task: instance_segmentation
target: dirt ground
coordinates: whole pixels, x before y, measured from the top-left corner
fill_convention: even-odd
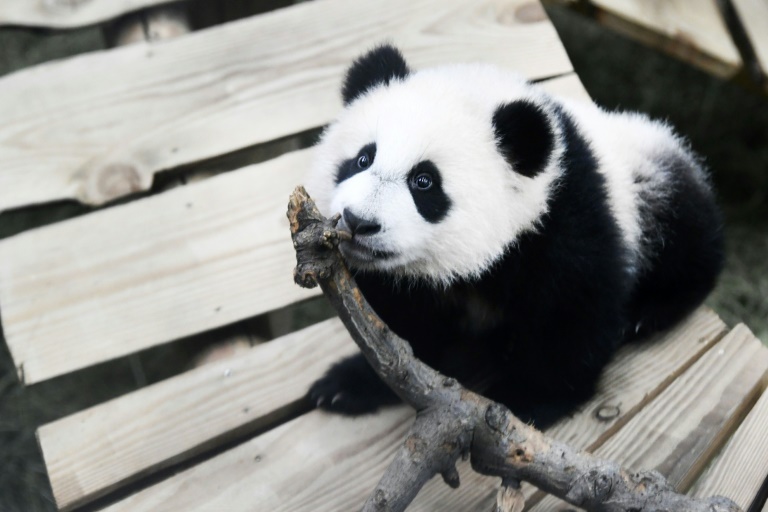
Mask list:
[[[550,12],[577,71],[588,91],[601,106],[637,110],[668,120],[691,139],[694,148],[704,155],[713,174],[727,219],[728,261],[719,285],[707,302],[731,325],[744,321],[763,341],[768,341],[768,174],[768,100],[737,85],[724,82],[606,30],[574,14],[555,9]],[[34,433],[35,426],[159,379],[188,360],[190,343],[176,343],[150,355],[138,355],[98,367],[71,378],[65,378],[24,389],[18,383],[4,340],[0,338],[0,512],[50,511],[55,509]],[[55,35],[43,31],[5,28],[0,29],[0,75],[40,62],[103,47],[104,43],[99,29],[84,29]],[[26,228],[85,211],[72,203],[52,207],[0,215],[0,235],[18,231],[20,222]],[[98,385],[108,379],[110,386]]]

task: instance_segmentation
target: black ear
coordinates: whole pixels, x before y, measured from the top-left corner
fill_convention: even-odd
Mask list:
[[[373,87],[382,84],[388,84],[394,78],[404,79],[410,72],[400,51],[391,45],[383,45],[375,48],[357,59],[348,70],[346,76],[342,91],[343,100],[345,105],[349,104],[355,99]]]
[[[493,116],[493,125],[499,150],[515,171],[529,177],[533,177],[544,168],[554,147],[554,133],[549,119],[541,107],[526,100],[519,100],[498,107]]]

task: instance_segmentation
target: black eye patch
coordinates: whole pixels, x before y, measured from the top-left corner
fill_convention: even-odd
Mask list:
[[[425,220],[431,223],[436,223],[442,220],[447,214],[451,206],[451,201],[443,190],[440,172],[433,162],[425,160],[413,167],[407,176],[407,183],[418,212]]]
[[[338,167],[336,178],[336,185],[351,177],[369,168],[373,164],[376,154],[376,143],[370,143],[363,147],[354,158],[343,161]]]

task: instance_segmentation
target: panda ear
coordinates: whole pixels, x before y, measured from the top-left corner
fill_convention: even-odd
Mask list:
[[[388,84],[393,79],[403,79],[410,73],[405,61],[398,49],[390,45],[383,45],[375,48],[357,59],[347,71],[342,91],[342,95],[345,106],[370,89],[381,84]]]
[[[513,171],[528,177],[533,177],[543,170],[554,147],[555,135],[549,118],[541,107],[527,100],[520,100],[501,105],[495,111],[493,117],[493,123],[498,149],[512,167]]]

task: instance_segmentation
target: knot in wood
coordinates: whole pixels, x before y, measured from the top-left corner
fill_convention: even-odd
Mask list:
[[[421,461],[427,449],[427,445],[425,441],[420,437],[415,435],[411,435],[405,440],[405,445],[411,455],[411,459],[416,462]]]
[[[493,403],[486,409],[485,419],[488,426],[495,431],[500,432],[505,430],[507,423],[507,411],[503,406]]]
[[[539,2],[528,2],[517,7],[514,12],[514,19],[519,23],[525,24],[542,22],[547,20],[547,16],[545,10]]]
[[[591,470],[589,477],[592,482],[592,493],[596,500],[603,502],[611,495],[613,487],[613,480],[608,475],[596,470]]]
[[[381,489],[377,489],[374,494],[373,499],[373,504],[377,510],[383,510],[387,508],[388,502],[385,492]]]
[[[96,191],[101,201],[107,201],[142,190],[141,181],[141,177],[138,171],[134,166],[124,163],[114,163],[106,166],[97,174],[96,183]]]
[[[621,413],[620,406],[618,405],[612,405],[603,403],[597,407],[594,413],[595,418],[599,421],[604,422],[609,422],[619,417]]]

